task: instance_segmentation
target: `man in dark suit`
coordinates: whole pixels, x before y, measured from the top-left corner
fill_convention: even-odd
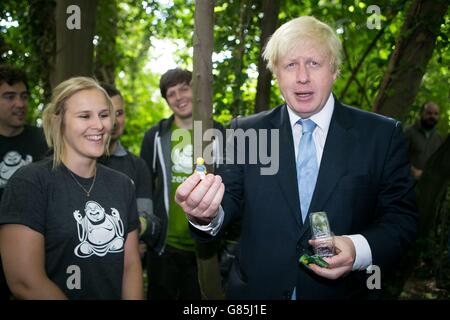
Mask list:
[[[366,269],[373,265],[379,266],[382,275],[399,260],[400,256],[415,238],[417,226],[417,218],[412,180],[410,176],[407,150],[400,123],[392,119],[346,106],[335,99],[331,91],[339,70],[341,46],[333,30],[327,25],[312,17],[300,17],[281,26],[274,34],[265,48],[264,57],[277,78],[280,89],[286,103],[270,111],[234,121],[232,127],[247,130],[278,130],[279,141],[269,143],[271,157],[279,156],[279,171],[273,175],[262,175],[262,164],[234,164],[229,158],[221,176],[208,175],[203,181],[198,175],[192,175],[177,189],[176,200],[188,216],[193,231],[200,238],[206,240],[215,236],[236,217],[242,217],[240,246],[229,279],[227,297],[233,299],[295,299],[362,298],[367,296]],[[334,234],[335,255],[324,259],[330,264],[325,269],[313,264],[309,270],[299,264],[299,257],[319,244],[311,239],[310,212],[326,211]],[[241,150],[235,150],[235,154],[250,152],[249,143]],[[268,135],[259,135],[258,143],[263,139]]]

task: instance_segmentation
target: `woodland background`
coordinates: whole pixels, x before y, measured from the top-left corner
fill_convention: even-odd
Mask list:
[[[441,108],[441,119],[437,128],[443,136],[448,135],[450,124],[450,48],[449,44],[450,24],[449,3],[445,0],[376,0],[372,2],[355,0],[302,1],[288,0],[215,0],[212,30],[214,37],[212,60],[212,103],[209,107],[214,118],[226,126],[233,117],[247,115],[275,107],[282,102],[276,82],[260,58],[261,51],[268,38],[279,25],[300,15],[312,15],[329,24],[336,30],[343,44],[344,58],[339,77],[334,86],[334,93],[344,102],[359,108],[384,114],[402,121],[405,126],[413,123],[417,117],[420,106],[428,100],[434,100]],[[61,81],[73,75],[94,75],[98,80],[115,84],[123,93],[127,114],[127,128],[122,143],[137,155],[145,131],[170,112],[159,92],[159,79],[162,73],[175,66],[193,70],[194,9],[201,9],[201,0],[151,0],[145,1],[119,0],[27,0],[1,0],[0,5],[0,62],[17,66],[27,71],[31,93],[29,123],[40,125],[41,112],[51,96],[51,89]],[[437,252],[417,253],[421,258],[401,298],[449,298],[448,291],[436,288],[435,278],[443,264],[430,268],[427,260],[435,255],[446,256],[446,245],[440,247],[430,246]],[[445,230],[441,226],[449,223],[450,218],[436,223],[437,217],[448,217],[449,206],[448,175],[441,189],[425,191],[438,193],[446,190],[439,200],[440,205],[429,216],[434,241],[443,242]],[[81,30],[68,30],[66,23],[71,14],[65,10],[75,3],[81,10]],[[367,9],[374,4],[379,10],[379,15]],[[377,28],[370,28],[377,19],[381,22]],[[442,172],[441,166],[432,172]]]

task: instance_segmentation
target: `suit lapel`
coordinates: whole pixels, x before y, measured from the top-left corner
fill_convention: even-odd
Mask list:
[[[281,190],[290,209],[290,212],[300,228],[302,226],[302,222],[300,218],[300,205],[299,201],[295,159],[295,153],[293,144],[292,131],[286,104],[280,108],[279,113],[271,119],[271,124],[273,129],[280,129],[279,154],[279,170],[276,176]]]
[[[323,211],[326,202],[331,195],[341,177],[347,173],[347,160],[349,148],[351,148],[354,142],[352,137],[347,130],[351,125],[345,114],[342,106],[336,99],[335,106],[322,157],[317,181],[310,207],[310,212]],[[300,238],[305,236],[310,227],[309,214],[305,220],[305,224],[300,233]],[[330,212],[327,214],[331,215],[334,214]]]

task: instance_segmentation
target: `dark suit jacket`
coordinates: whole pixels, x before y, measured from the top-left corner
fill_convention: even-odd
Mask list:
[[[226,165],[222,175],[226,191],[222,204],[225,214],[223,229],[232,220],[239,216],[243,219],[239,251],[229,276],[227,297],[231,299],[289,299],[295,286],[299,299],[316,299],[357,297],[366,286],[364,272],[352,272],[349,276],[336,280],[328,280],[317,276],[297,263],[300,256],[311,249],[307,242],[311,235],[308,217],[302,224],[296,174],[295,154],[287,107],[283,105],[267,112],[235,120],[232,127],[246,129],[279,129],[279,170],[277,174],[263,177],[260,172],[261,164]],[[373,263],[379,266],[382,274],[393,263],[397,261],[408,246],[416,238],[417,220],[413,182],[409,174],[408,154],[400,123],[390,118],[342,105],[336,100],[335,107],[325,145],[317,182],[310,207],[310,212],[327,211],[332,231],[337,235],[363,234],[370,245]],[[196,236],[206,239],[205,235],[198,232]]]

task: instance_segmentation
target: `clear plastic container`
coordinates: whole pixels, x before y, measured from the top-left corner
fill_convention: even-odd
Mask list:
[[[333,239],[333,235],[331,231],[330,226],[326,212],[322,211],[320,212],[314,212],[310,213],[310,222],[312,233],[312,239],[317,241],[314,247],[315,254],[321,257],[329,257],[335,254]]]

